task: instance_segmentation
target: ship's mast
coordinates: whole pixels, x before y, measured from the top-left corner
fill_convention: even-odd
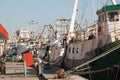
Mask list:
[[[117,4],[115,0],[111,0],[112,4],[115,5]]]
[[[74,38],[75,33],[74,35],[74,27],[76,15],[78,3],[78,0],[75,0],[74,2],[74,6],[72,15],[70,27],[69,32],[68,38],[69,36],[70,40],[73,36]]]
[[[72,33],[74,30],[74,26],[76,15],[78,3],[78,0],[75,0],[74,5],[73,11],[72,15],[70,28],[69,32]]]

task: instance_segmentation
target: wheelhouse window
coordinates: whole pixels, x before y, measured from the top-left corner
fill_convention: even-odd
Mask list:
[[[101,15],[99,15],[98,22],[100,23],[105,21],[105,15],[103,14]]]
[[[30,42],[30,45],[33,45],[34,43],[35,42]]]
[[[72,53],[74,53],[74,49],[73,47]]]
[[[119,21],[119,17],[118,12],[111,12],[109,13],[108,14],[109,20],[110,22]]]
[[[77,48],[76,51],[77,55],[79,51],[79,48]]]
[[[69,48],[69,53],[71,53],[71,48]]]

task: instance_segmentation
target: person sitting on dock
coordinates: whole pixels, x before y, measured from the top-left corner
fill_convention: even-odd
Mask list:
[[[36,47],[33,52],[34,53],[34,57],[37,57],[38,53],[38,49]]]
[[[48,62],[49,60],[49,56],[50,46],[48,44],[46,47],[45,56],[44,54],[43,59],[47,60]]]

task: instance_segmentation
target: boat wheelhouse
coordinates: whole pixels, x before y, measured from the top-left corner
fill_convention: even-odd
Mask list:
[[[110,6],[105,6],[101,9],[97,11],[98,19],[98,35],[103,34],[110,34],[110,35],[112,38],[112,42],[117,41],[115,40],[120,40],[120,5],[108,5]]]

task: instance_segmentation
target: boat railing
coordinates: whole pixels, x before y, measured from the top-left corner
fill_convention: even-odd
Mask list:
[[[118,29],[114,31],[109,32],[111,33],[116,32],[114,33],[119,32],[120,32],[120,29]]]

